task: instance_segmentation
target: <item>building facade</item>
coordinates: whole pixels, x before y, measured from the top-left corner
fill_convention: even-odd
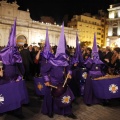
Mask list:
[[[14,22],[14,19],[17,18],[17,25],[16,30],[17,28],[16,34],[17,44],[19,45],[23,45],[24,43],[33,44],[44,43],[46,34],[46,29],[48,29],[49,35],[50,44],[53,45],[57,45],[59,40],[61,28],[61,26],[57,25],[52,25],[52,24],[35,21],[34,21],[30,18],[30,14],[28,9],[27,11],[18,10],[18,6],[19,7],[15,2],[11,4],[6,2],[7,1],[0,1],[0,46],[4,46],[7,44],[10,31],[11,27],[11,26]],[[76,38],[76,30],[75,30],[72,28],[65,27],[64,30],[66,38],[67,44],[70,46],[75,47],[76,43],[75,44]]]
[[[120,3],[111,5],[110,6],[109,10],[108,8],[109,16],[107,20],[108,22],[108,32],[107,41],[106,45],[108,46],[115,47],[117,46],[120,47]]]
[[[96,33],[97,44],[100,46],[104,46],[105,44],[105,26],[104,28],[105,21],[103,21],[104,17],[99,17],[99,18],[96,16],[91,16],[91,14],[89,13],[85,13],[82,15],[74,15],[70,22],[68,23],[68,27],[76,28],[79,32],[78,31],[80,41],[82,42],[86,42],[85,41],[90,43],[89,47],[90,45],[91,47],[93,43],[94,33]],[[104,22],[101,22],[102,21]]]

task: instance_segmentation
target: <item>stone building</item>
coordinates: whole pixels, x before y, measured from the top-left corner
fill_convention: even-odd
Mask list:
[[[84,42],[88,42],[91,44],[88,46],[92,46],[93,43],[94,33],[96,33],[97,44],[99,44],[99,46],[104,46],[105,44],[105,29],[106,31],[105,26],[106,15],[102,14],[104,15],[100,15],[100,13],[98,17],[98,15],[91,15],[91,13],[84,13],[80,15],[74,15],[70,22],[68,23],[68,27],[74,28],[78,29],[79,33],[78,32],[80,40],[80,41]]]
[[[109,10],[108,8],[109,16],[107,20],[108,22],[108,30],[107,43],[106,42],[107,46],[115,47],[116,46],[120,47],[120,3],[111,5],[110,6]]]
[[[11,26],[14,22],[14,20],[17,16],[17,28],[16,34],[17,44],[19,45],[23,45],[24,43],[33,44],[44,43],[46,34],[46,30],[48,27],[50,43],[52,45],[57,45],[59,40],[61,27],[60,25],[54,25],[41,22],[35,21],[33,21],[30,17],[30,15],[29,10],[25,11],[19,10],[18,9],[19,6],[15,2],[11,4],[12,3],[8,3],[5,1],[0,1],[0,46],[5,46],[7,44]],[[64,29],[67,43],[70,46],[75,47],[76,43],[75,44],[76,34],[76,30],[75,30],[72,28],[65,27]]]

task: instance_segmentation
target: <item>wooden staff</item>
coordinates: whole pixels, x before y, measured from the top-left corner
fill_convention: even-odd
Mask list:
[[[68,78],[69,73],[66,78],[62,87],[64,87],[67,82]]]
[[[67,82],[68,78],[69,73],[66,78],[62,87],[64,87]],[[57,89],[57,87],[53,85],[48,85],[51,87]]]
[[[57,87],[53,85],[48,85],[51,87],[57,89]]]

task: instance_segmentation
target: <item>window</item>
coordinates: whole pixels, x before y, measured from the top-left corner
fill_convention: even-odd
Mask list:
[[[113,36],[117,36],[117,27],[116,27],[114,28],[113,29]]]
[[[97,30],[101,30],[101,28],[97,28]]]
[[[100,38],[97,38],[97,40],[100,40]]]
[[[114,13],[114,17],[117,18],[118,18],[118,12],[116,10]]]
[[[101,33],[97,32],[97,35],[101,35]]]

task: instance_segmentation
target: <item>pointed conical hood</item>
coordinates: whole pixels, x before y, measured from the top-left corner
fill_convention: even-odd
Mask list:
[[[48,33],[48,29],[46,29],[46,40],[45,41],[44,52],[49,51],[50,51],[51,47],[50,46]]]
[[[59,44],[58,44],[55,57],[60,56],[58,55],[62,53],[65,54],[65,42],[64,29],[64,21],[62,25],[61,32],[59,42]]]
[[[94,38],[92,50],[92,56],[94,63],[99,64],[103,64],[103,63],[99,58],[98,50],[96,40],[96,34],[94,32]]]
[[[68,66],[69,65],[68,62],[67,57],[68,59],[68,57],[65,51],[65,42],[64,29],[64,24],[63,22],[62,27],[60,37],[58,46],[56,51],[55,58],[52,58],[50,61],[53,65],[58,66]]]
[[[6,47],[0,51],[0,55],[2,59],[2,62],[7,65],[13,64],[16,63],[22,63],[22,59],[17,47],[16,46],[16,18],[12,27],[11,26],[11,31],[9,37],[8,43]]]
[[[51,47],[49,41],[48,29],[46,29],[46,37],[44,49],[42,53],[42,55],[45,59],[49,59],[52,55],[53,54],[49,51],[51,51]]]
[[[79,42],[78,34],[76,32],[76,48],[75,52],[72,63],[79,62],[79,63],[83,63],[84,62],[81,49]]]
[[[11,29],[9,37],[9,40],[7,46],[15,47],[16,45],[16,20],[15,18],[13,26],[12,25]]]
[[[94,32],[94,38],[92,50],[93,55],[95,52],[98,53],[98,50],[96,40],[96,34]]]
[[[80,49],[79,45],[80,47],[79,43],[78,36],[76,32],[76,46],[75,55],[74,56],[78,58],[78,55],[80,50],[79,47]]]
[[[10,39],[12,32],[13,26],[12,24],[10,31],[8,41],[9,39],[7,46],[11,45],[10,44]]]

